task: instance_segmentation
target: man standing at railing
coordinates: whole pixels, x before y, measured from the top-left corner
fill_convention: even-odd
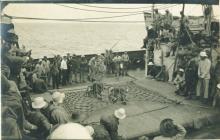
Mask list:
[[[154,14],[153,25],[157,33],[158,35],[161,27],[162,20],[162,16],[158,11],[158,9],[155,9],[154,11],[155,13]]]

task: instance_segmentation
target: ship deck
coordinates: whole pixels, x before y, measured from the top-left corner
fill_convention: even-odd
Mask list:
[[[127,116],[124,120],[120,120],[119,131],[119,135],[121,135],[127,139],[133,139],[145,135],[149,137],[159,135],[159,125],[161,121],[166,118],[172,118],[178,123],[182,124],[187,128],[194,128],[198,129],[210,124],[214,124],[220,121],[219,114],[220,116],[220,111],[216,109],[209,106],[202,105],[199,101],[193,100],[185,100],[185,97],[174,95],[175,88],[173,84],[161,82],[144,77],[144,70],[136,70],[132,71],[129,71],[129,76],[117,78],[113,76],[106,76],[103,81],[105,87],[114,85],[118,85],[123,87],[127,87],[129,90],[127,94],[128,99],[127,106],[120,103],[113,104],[106,101],[102,101],[97,99],[93,97],[88,97],[84,96],[86,88],[92,83],[89,82],[63,87],[57,90],[66,93],[66,98],[64,102],[64,106],[69,113],[76,111],[81,113],[83,117],[83,122],[89,124],[98,123],[101,116],[104,115],[112,114],[115,109],[121,107],[125,108],[127,112]],[[32,95],[32,97],[43,96],[47,100],[51,100],[50,93],[55,90],[51,90],[43,94],[38,94]]]

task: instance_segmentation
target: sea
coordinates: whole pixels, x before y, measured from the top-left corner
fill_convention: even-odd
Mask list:
[[[43,56],[52,57],[58,54],[63,56],[67,54],[67,53],[80,55],[104,53],[106,49],[111,49],[116,52],[121,51],[127,51],[140,50],[143,44],[143,38],[146,36],[145,23],[80,23],[58,23],[39,23],[15,23],[15,31],[19,37],[19,42],[20,46],[25,45],[27,50],[32,50],[32,58],[42,58]]]

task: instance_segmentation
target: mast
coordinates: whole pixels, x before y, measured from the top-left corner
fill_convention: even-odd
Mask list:
[[[177,61],[178,57],[176,53],[174,64],[172,78],[173,81],[174,79],[174,75],[177,65]],[[185,9],[185,3],[183,3],[182,11],[183,13],[181,16],[181,22],[183,21],[183,17]],[[178,52],[179,48],[179,44],[180,46],[179,41],[179,36],[177,39],[177,42],[178,40],[176,52]],[[183,25],[180,25],[180,32],[182,32],[182,27],[181,26]],[[183,23],[179,23],[181,24]]]

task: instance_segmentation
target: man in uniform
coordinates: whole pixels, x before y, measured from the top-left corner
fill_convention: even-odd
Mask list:
[[[85,76],[87,65],[87,61],[84,55],[81,55],[80,68],[80,80],[81,84],[83,82],[85,82]]]
[[[170,10],[166,10],[166,14],[164,16],[163,25],[164,23],[164,28],[168,30],[169,29],[171,28],[173,20],[173,16],[172,15],[169,11]]]
[[[198,76],[199,78],[197,86],[197,92],[196,90],[197,94],[196,93],[197,97],[197,98],[201,96],[201,92],[204,91],[204,93],[203,97],[204,103],[207,103],[209,94],[209,84],[210,76],[211,62],[207,57],[207,56],[206,52],[202,51],[201,53],[200,51],[200,59],[198,69]],[[200,89],[203,87],[203,90]]]
[[[100,120],[100,124],[102,124],[109,133],[110,134],[111,140],[118,140],[119,138],[118,133],[119,119],[125,119],[126,117],[126,112],[124,108],[121,108],[116,110],[115,109],[114,114],[107,116],[102,116]]]
[[[126,51],[122,56],[122,61],[124,65],[122,66],[124,66],[122,75],[125,76],[123,75],[128,75],[127,71],[128,73],[128,71],[129,57]]]
[[[154,12],[154,16],[153,25],[155,28],[158,35],[161,27],[162,17],[162,16],[158,11],[158,9],[155,9]]]

